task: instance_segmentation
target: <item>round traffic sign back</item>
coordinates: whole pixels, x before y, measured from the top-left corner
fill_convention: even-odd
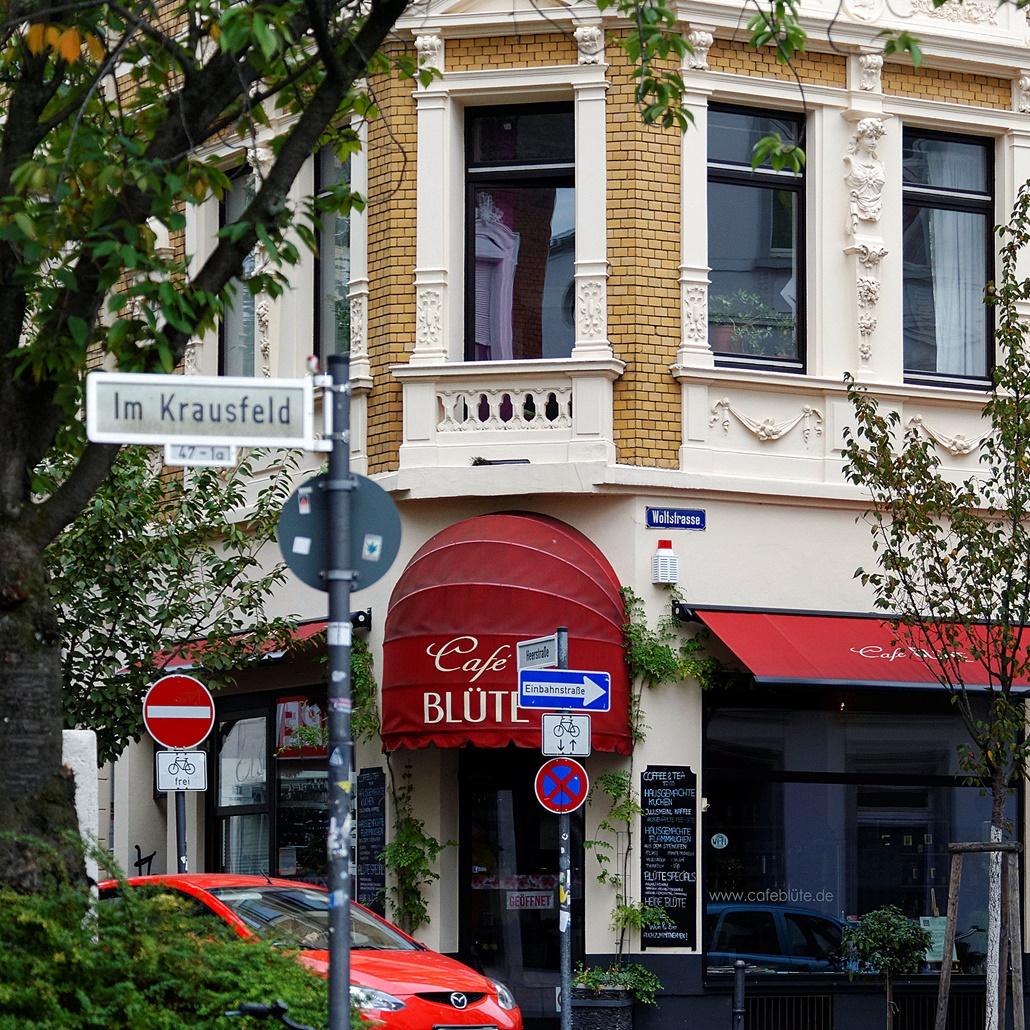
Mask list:
[[[161,678],[152,685],[144,698],[143,709],[144,724],[151,737],[163,747],[173,749],[191,749],[203,742],[213,727],[215,716],[213,698],[205,686],[193,677],[180,674],[173,674]]]
[[[553,758],[542,765],[535,778],[535,791],[537,799],[545,809],[557,814],[572,812],[580,807],[585,801],[589,791],[589,780],[585,769],[579,762],[568,758]]]

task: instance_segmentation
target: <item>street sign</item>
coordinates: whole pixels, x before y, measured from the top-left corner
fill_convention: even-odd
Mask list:
[[[587,713],[574,714],[569,712],[544,714],[541,718],[542,737],[541,750],[544,755],[585,757],[591,753],[591,716]]]
[[[191,444],[171,443],[164,446],[164,464],[168,466],[188,466],[233,467],[237,462],[237,448],[231,445]]]
[[[205,686],[193,677],[180,674],[173,674],[161,678],[153,684],[144,698],[143,715],[145,726],[151,737],[164,748],[188,750],[196,747],[205,740],[214,724],[215,715],[213,699]]]
[[[293,379],[93,372],[87,375],[86,418],[88,439],[97,442],[149,444],[180,444],[295,447],[315,450],[322,449],[314,439],[314,386],[311,378]]]
[[[589,791],[589,779],[585,770],[579,762],[569,758],[552,758],[543,764],[537,774],[535,781],[535,791],[537,799],[545,809],[556,814],[565,814],[576,810],[584,803]]]
[[[679,529],[701,531],[706,530],[706,511],[702,509],[691,509],[660,507],[646,507],[646,528],[668,530]]]
[[[608,712],[611,706],[611,678],[608,672],[555,669],[545,670],[523,669],[518,672],[519,697],[518,706],[523,708],[564,709],[581,711]]]
[[[558,664],[557,643],[557,634],[520,641],[516,644],[518,669],[554,668]]]
[[[278,524],[277,535],[283,559],[300,580],[315,589],[329,590],[325,574],[327,568],[329,527],[326,476],[320,475],[307,480],[292,494],[283,507]],[[355,487],[351,492],[350,538],[351,542],[350,568],[357,573],[354,589],[362,589],[375,583],[389,570],[399,550],[401,531],[399,513],[391,497],[373,480],[354,474]]]
[[[168,750],[156,752],[157,784],[158,791],[169,792],[182,790],[191,791],[203,791],[207,789],[207,754],[203,751]]]

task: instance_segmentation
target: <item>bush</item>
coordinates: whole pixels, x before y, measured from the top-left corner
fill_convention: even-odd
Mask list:
[[[185,1027],[248,1029],[247,1020],[226,1018],[223,1013],[243,1001],[271,1002],[279,997],[289,1004],[291,1018],[317,1026],[327,1025],[327,983],[306,970],[293,955],[256,940],[243,940],[212,914],[198,914],[191,903],[164,892],[125,891],[122,900],[104,902],[94,915],[88,894],[70,887],[56,887],[49,894],[26,896],[0,889],[0,1028],[100,1028],[145,1027],[160,1030]]]

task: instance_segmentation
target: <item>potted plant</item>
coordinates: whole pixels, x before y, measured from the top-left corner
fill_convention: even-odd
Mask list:
[[[794,314],[775,309],[766,303],[759,294],[743,290],[738,290],[727,294],[710,292],[708,304],[708,317],[710,338],[713,347],[716,351],[755,356],[775,356],[783,353],[783,336],[793,332],[795,325]]]
[[[886,998],[886,1030],[892,1030],[895,1007],[893,1000],[893,979],[898,975],[916,972],[932,942],[930,935],[892,904],[866,913],[855,923],[845,928],[842,943],[844,954],[857,963],[857,971],[874,971],[883,974]]]

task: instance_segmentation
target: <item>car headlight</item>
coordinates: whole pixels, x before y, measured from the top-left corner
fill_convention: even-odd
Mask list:
[[[350,988],[350,996],[352,1005],[361,1011],[385,1011],[389,1012],[398,1011],[405,1007],[405,1002],[385,992],[352,984]]]
[[[517,1005],[513,995],[509,989],[501,982],[494,980],[490,980],[490,982],[497,992],[498,1002],[501,1008],[508,1011],[516,1009]]]

